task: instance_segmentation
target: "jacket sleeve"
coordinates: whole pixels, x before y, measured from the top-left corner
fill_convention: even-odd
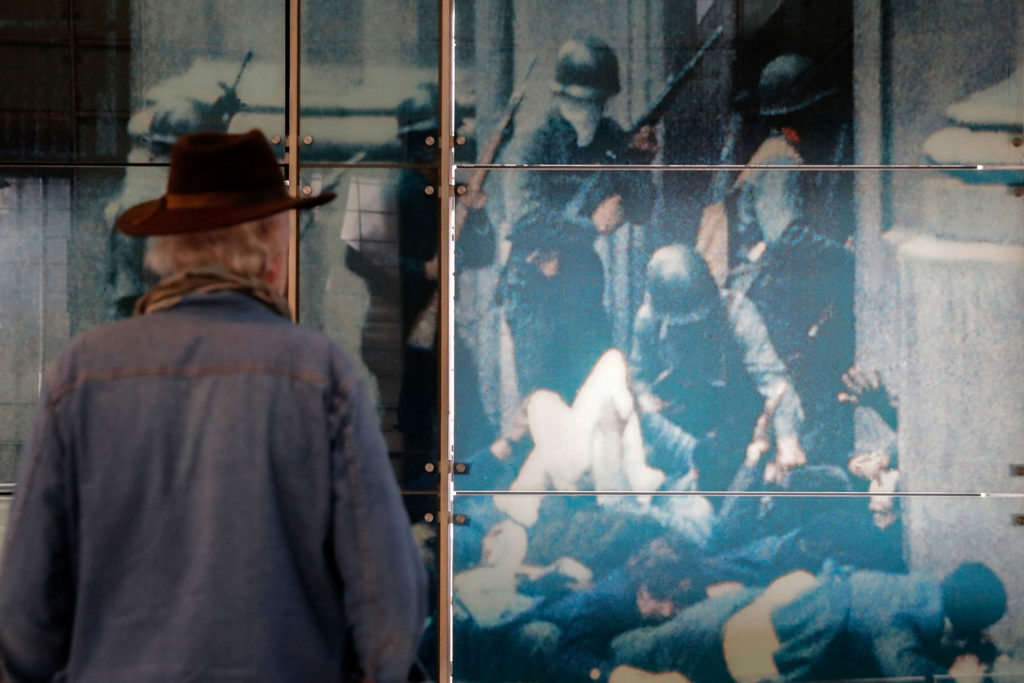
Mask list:
[[[890,627],[874,639],[873,650],[881,673],[888,677],[925,676],[929,678],[946,673],[944,668],[927,656],[921,634],[905,617],[898,617]]]
[[[16,493],[10,515],[0,575],[0,654],[6,681],[49,681],[66,666],[69,654],[75,596],[73,558],[72,502],[65,473],[68,448],[60,433],[51,408],[45,398],[40,405],[32,437],[23,453]]]
[[[763,319],[752,302],[739,292],[730,292],[726,300],[730,324],[743,354],[744,364],[749,375],[759,393],[767,400],[778,392],[783,391],[774,419],[774,425],[778,436],[791,436],[799,433],[804,417],[803,407],[786,367],[773,346]]]
[[[412,535],[411,528],[390,463],[376,413],[362,382],[351,380],[342,391],[341,417],[333,448],[334,540],[335,559],[341,572],[345,595],[345,607],[364,677],[377,683],[406,680],[424,629],[426,614],[426,572]]]

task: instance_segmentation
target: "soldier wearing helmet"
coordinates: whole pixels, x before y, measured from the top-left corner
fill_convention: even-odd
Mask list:
[[[651,465],[664,470],[672,481],[688,474],[694,466],[702,490],[725,490],[740,466],[757,418],[769,400],[778,401],[772,421],[781,461],[802,459],[797,435],[802,415],[799,398],[793,390],[786,368],[774,350],[758,311],[744,296],[731,292],[720,293],[702,257],[688,246],[674,244],[656,250],[648,263],[645,299],[637,313],[634,328],[634,345],[630,359],[634,391]]]
[[[552,172],[511,173],[505,195],[511,247],[503,276],[501,295],[512,338],[519,394],[524,397],[539,387],[554,389],[569,403],[596,359],[612,344],[610,319],[603,306],[604,269],[594,249],[594,240],[627,222],[642,224],[648,219],[653,203],[653,188],[645,174],[611,173],[571,170]],[[516,161],[526,164],[589,164],[628,163],[639,160],[626,132],[604,112],[607,101],[621,90],[618,60],[610,45],[594,36],[567,40],[558,52],[550,88],[554,102],[543,122],[520,141]]]
[[[724,200],[723,222],[703,221],[697,244],[725,243],[724,262],[711,258],[722,284],[745,295],[757,306],[780,357],[787,366],[806,411],[804,442],[809,451],[825,457],[846,453],[852,445],[852,421],[849,409],[835,400],[842,388],[841,373],[853,363],[853,257],[846,243],[852,231],[852,177],[848,172],[800,170],[806,164],[839,164],[849,162],[846,132],[837,117],[842,98],[838,88],[823,80],[821,66],[804,55],[783,54],[762,67],[757,88],[757,113],[770,131]],[[754,168],[765,165],[791,167],[794,170]]]

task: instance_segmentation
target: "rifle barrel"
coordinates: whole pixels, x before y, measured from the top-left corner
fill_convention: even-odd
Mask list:
[[[631,127],[629,131],[632,135],[639,131],[642,127],[656,123],[663,114],[663,110],[681,82],[693,69],[724,31],[723,26],[719,25],[705,41],[687,63],[668,80],[665,86],[648,109]]]

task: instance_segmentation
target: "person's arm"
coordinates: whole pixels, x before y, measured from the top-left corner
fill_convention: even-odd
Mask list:
[[[630,387],[634,394],[640,412],[658,412],[650,402],[654,400],[653,386],[663,368],[658,364],[657,343],[658,328],[650,303],[643,303],[638,309],[633,321],[633,342],[628,359]]]
[[[758,392],[767,400],[777,401],[774,411],[773,426],[779,440],[797,436],[804,416],[800,398],[794,388],[786,366],[779,357],[769,337],[766,325],[752,302],[741,294],[731,292],[727,299],[729,320],[741,350],[745,367]]]
[[[765,481],[779,481],[789,469],[807,464],[807,457],[798,438],[804,415],[802,405],[785,365],[779,357],[771,341],[765,324],[753,303],[742,294],[731,292],[727,298],[730,323],[742,352],[745,367],[758,392],[768,400],[777,401],[773,422],[776,438],[776,459],[765,468]]]
[[[916,629],[903,618],[894,620],[886,630],[874,639],[873,646],[874,655],[882,675],[886,677],[933,676],[947,673],[946,669],[930,658],[925,653],[921,637]]]
[[[67,665],[74,617],[75,592],[72,547],[71,497],[64,474],[67,442],[58,428],[53,408],[44,397],[37,415],[33,435],[24,452],[18,482],[18,487],[10,514],[0,579],[0,659],[3,669],[3,681],[50,681]]]
[[[882,380],[877,370],[869,372],[855,364],[842,375],[842,380],[847,390],[839,393],[837,397],[839,401],[856,405],[862,405],[875,411],[893,431],[898,430],[898,422],[897,401],[889,392]]]
[[[333,451],[334,535],[334,553],[345,589],[345,608],[364,677],[377,682],[405,681],[421,639],[427,612],[425,568],[412,536],[411,528],[390,463],[375,411],[362,382],[351,377],[340,398],[343,403]]]

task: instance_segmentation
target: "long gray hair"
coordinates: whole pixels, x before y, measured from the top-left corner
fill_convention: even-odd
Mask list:
[[[275,222],[270,217],[233,226],[200,232],[150,237],[146,258],[146,265],[162,278],[184,270],[201,266],[220,265],[244,276],[261,276],[279,253],[279,243],[274,232]]]

